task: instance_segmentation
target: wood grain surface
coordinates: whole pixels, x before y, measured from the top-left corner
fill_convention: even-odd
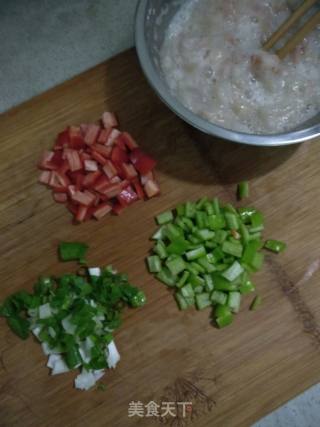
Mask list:
[[[0,427],[24,426],[110,426],[114,427],[151,426],[161,423],[171,426],[247,426],[320,380],[320,290],[318,270],[320,266],[319,175],[320,141],[293,147],[268,149],[240,146],[206,137],[193,130],[166,108],[153,93],[142,74],[133,50],[121,55],[0,116],[0,208],[1,212],[0,235],[0,299],[21,288],[30,289],[39,275],[74,271],[76,265],[59,263],[56,254],[57,243],[62,240],[80,240],[90,243],[89,261],[93,265],[112,264],[120,271],[127,272],[131,281],[142,287],[149,301],[143,309],[126,311],[123,325],[115,337],[122,359],[116,370],[108,372],[103,380],[107,387],[106,391],[81,392],[71,388],[75,373],[51,377],[39,345],[32,339],[22,342],[10,332],[4,320],[0,320]],[[249,178],[251,186],[250,203],[264,211],[266,219],[266,236],[284,239],[288,244],[287,252],[279,256],[268,255],[264,269],[256,275],[255,281],[264,301],[263,306],[256,312],[247,311],[252,298],[247,297],[232,327],[220,331],[210,324],[210,311],[179,312],[171,295],[166,288],[147,273],[144,260],[153,244],[147,239],[155,229],[154,216],[160,212],[188,199],[192,200],[205,195],[216,195],[227,201],[234,201],[236,182]],[[71,225],[71,217],[64,207],[54,203],[48,190],[37,183],[37,160],[43,149],[51,147],[56,134],[67,125],[97,120],[103,110],[117,111],[123,129],[128,130],[158,161],[157,176],[161,184],[162,196],[150,201],[137,203],[118,217],[111,216],[100,222],[90,222],[79,226]],[[140,401],[146,404],[152,400],[159,404],[164,401],[192,401],[194,411],[185,418],[128,417],[128,402]]]

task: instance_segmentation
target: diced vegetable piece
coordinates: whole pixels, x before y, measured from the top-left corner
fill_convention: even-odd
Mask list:
[[[99,220],[111,212],[112,208],[112,205],[108,203],[102,203],[94,209],[92,215],[98,220]]]
[[[213,239],[215,234],[214,232],[207,229],[199,229],[201,230],[196,230],[195,235],[202,241],[212,240]]]
[[[175,298],[177,303],[180,310],[186,310],[188,307],[189,306],[186,300],[183,295],[179,292],[176,292],[175,294]]]
[[[215,233],[214,241],[219,244],[221,245],[226,239],[228,234],[226,230],[217,230]]]
[[[139,147],[138,146],[138,145],[131,135],[127,132],[122,132],[118,138],[118,139],[120,138],[124,143],[127,148],[131,151]]]
[[[241,265],[238,261],[235,261],[227,270],[222,273],[222,276],[229,281],[232,282],[238,278],[244,271],[243,267]]]
[[[220,274],[222,273],[214,272],[212,275],[214,287],[215,290],[228,291],[228,292],[237,290],[238,288],[238,284],[231,282],[227,279]]]
[[[207,257],[202,257],[197,259],[197,264],[201,264],[200,265],[202,268],[203,266],[204,272],[211,273],[215,271],[216,269],[216,267],[208,261]]]
[[[212,302],[216,304],[225,305],[227,301],[228,297],[226,293],[222,292],[223,291],[214,290],[211,294],[210,298]]]
[[[263,264],[264,259],[264,255],[262,253],[256,252],[254,256],[250,265],[253,269],[255,271],[257,271],[261,269]]]
[[[50,171],[42,171],[40,175],[38,181],[43,184],[48,185],[50,181],[51,173]]]
[[[194,290],[191,284],[185,284],[180,290],[181,294],[186,298],[193,297],[194,295]]]
[[[178,256],[170,260],[169,257],[166,261],[166,265],[171,273],[174,275],[177,275],[182,272],[185,268],[185,263],[183,259],[180,257]]]
[[[220,213],[220,204],[219,199],[215,197],[213,200],[213,205],[214,213],[217,215],[221,214]]]
[[[166,247],[162,241],[160,240],[159,240],[153,249],[153,250],[162,260],[166,258],[167,258],[168,254],[167,253]]]
[[[103,125],[106,129],[116,127],[118,126],[118,122],[116,117],[114,113],[108,112],[104,112],[102,115],[102,121]]]
[[[176,277],[166,268],[164,266],[158,274],[156,274],[156,278],[161,281],[168,286],[174,286],[176,281]]]
[[[95,197],[92,193],[85,191],[87,192],[76,191],[71,197],[73,201],[85,206],[88,206],[92,204],[95,199]]]
[[[124,163],[126,163],[130,160],[129,159],[127,152],[122,149],[118,146],[114,146],[113,151],[112,149],[111,159],[113,163],[120,166],[121,165]]]
[[[135,168],[132,164],[127,163],[123,163],[121,166],[125,177],[126,179],[131,180],[138,176],[138,174]]]
[[[150,256],[147,258],[148,268],[150,273],[159,273],[161,270],[161,261],[159,256],[153,255],[154,256]]]
[[[94,124],[89,124],[84,137],[84,140],[86,144],[91,145],[95,143],[97,139],[100,132],[100,128],[99,126]]]
[[[54,200],[58,203],[66,203],[68,199],[68,197],[66,193],[63,193],[53,192],[53,196]]]
[[[181,287],[186,284],[186,283],[190,276],[190,273],[188,271],[184,271],[182,275],[179,279],[176,284],[176,286],[180,288]]]
[[[261,243],[260,241],[255,240],[253,241],[249,241],[249,242],[245,247],[243,255],[241,259],[241,261],[249,265],[251,265],[252,262],[255,256],[255,255],[260,247]]]
[[[75,217],[75,221],[80,223],[85,221],[87,219],[89,210],[89,207],[84,205],[79,205],[76,212]]]
[[[67,160],[71,171],[75,171],[80,170],[83,168],[82,164],[78,151],[71,149],[65,149],[64,151],[64,155],[66,159]]]
[[[197,248],[187,252],[186,255],[187,260],[191,261],[205,256],[206,255],[206,251],[204,246],[200,246]]]
[[[229,241],[225,241],[222,245],[222,251],[227,254],[229,254],[236,257],[241,258],[243,250],[243,246],[240,244],[236,244]]]
[[[225,217],[224,219],[223,215],[209,215],[208,218],[208,225],[210,229],[215,231],[218,230],[225,228],[226,224]]]
[[[146,154],[141,150],[141,149],[137,148],[133,150],[132,150],[130,154],[130,159],[132,163],[139,172],[140,174],[144,175],[151,171],[155,168],[156,162],[156,161]]]
[[[262,213],[258,211],[256,211],[256,212],[252,214],[250,218],[252,227],[255,228],[263,227],[264,223],[264,219]]]
[[[166,250],[168,254],[183,255],[185,252],[189,247],[189,243],[183,238],[179,236],[179,237],[174,238],[170,244],[166,247]]]
[[[225,217],[227,224],[228,228],[231,229],[238,230],[239,228],[239,223],[236,215],[232,213],[228,212],[225,213]]]
[[[227,306],[223,305],[218,305],[217,307],[216,305],[215,311],[216,321],[219,328],[221,328],[225,327],[229,325],[233,322],[233,316],[230,310]]]
[[[156,220],[159,225],[162,225],[173,221],[173,215],[172,211],[167,211],[162,213],[158,215],[157,214]]]
[[[138,199],[138,196],[137,195],[131,186],[129,185],[121,191],[117,197],[118,201],[125,206],[127,206],[134,202]]]
[[[229,293],[228,298],[227,304],[231,311],[235,313],[238,313],[240,309],[241,297],[241,296],[240,292],[233,291]]]
[[[241,201],[243,199],[249,197],[249,185],[248,181],[244,181],[240,183],[239,182],[238,189],[238,196]]]
[[[244,273],[243,279],[240,287],[239,290],[241,294],[247,294],[255,291],[255,287],[251,280],[248,278],[247,274]]]
[[[93,160],[85,160],[84,163],[84,167],[86,171],[90,172],[94,172],[98,171],[98,163]]]
[[[214,285],[212,277],[210,274],[206,274],[205,276],[204,274],[205,286],[207,292],[211,292],[214,288]]]
[[[144,189],[148,198],[151,198],[156,196],[160,194],[160,189],[157,183],[153,180],[148,180],[146,184],[144,185]]]
[[[250,310],[254,311],[255,310],[262,304],[262,298],[260,296],[256,296],[252,302],[250,308]]]
[[[198,310],[201,310],[210,306],[211,306],[212,303],[211,302],[209,293],[200,293],[195,296],[196,305]]]
[[[278,253],[285,251],[287,247],[286,243],[283,242],[278,240],[267,240],[264,245],[264,249],[265,248],[273,252]]]
[[[115,141],[117,140],[121,133],[118,129],[112,129],[109,135],[106,143],[104,144],[108,147],[113,147],[115,145]]]
[[[83,243],[77,242],[61,242],[59,245],[59,255],[61,260],[64,261],[83,261],[85,258],[88,249],[88,245]]]
[[[106,161],[102,169],[103,171],[109,179],[117,175],[117,170],[113,163],[110,160],[106,160]]]

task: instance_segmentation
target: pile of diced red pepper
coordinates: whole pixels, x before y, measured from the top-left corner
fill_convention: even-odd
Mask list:
[[[129,133],[119,131],[116,117],[113,113],[105,112],[102,116],[101,125],[93,124],[83,124],[78,127],[74,126],[69,127],[58,135],[53,150],[44,152],[38,167],[43,170],[38,180],[52,189],[54,200],[59,203],[64,203],[74,216],[76,222],[82,222],[92,218],[100,219],[111,212],[119,214],[128,206],[139,199],[150,198],[159,194],[160,190],[153,173],[156,162],[153,158],[143,152]]]

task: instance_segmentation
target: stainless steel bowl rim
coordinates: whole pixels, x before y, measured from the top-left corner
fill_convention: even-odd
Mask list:
[[[141,66],[149,83],[164,103],[182,119],[199,130],[207,134],[243,144],[259,146],[281,146],[295,144],[310,140],[320,136],[320,123],[307,128],[286,133],[262,135],[244,133],[226,129],[220,126],[214,124],[198,116],[184,106],[171,94],[169,89],[159,75],[150,57],[144,31],[145,19],[147,12],[148,4],[148,0],[139,0],[136,11],[135,24],[135,43],[138,56]]]

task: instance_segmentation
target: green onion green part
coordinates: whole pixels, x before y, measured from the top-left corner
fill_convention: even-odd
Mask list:
[[[78,261],[82,263],[86,261],[85,260],[86,253],[88,249],[88,245],[84,243],[76,242],[61,242],[58,248],[60,260],[65,262],[70,261]]]

